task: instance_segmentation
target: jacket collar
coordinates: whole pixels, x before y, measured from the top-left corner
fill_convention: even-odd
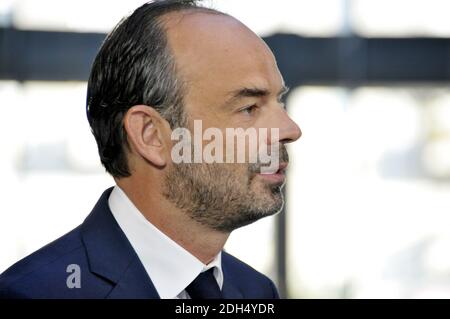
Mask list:
[[[160,299],[160,298],[153,284],[133,248],[111,213],[108,203],[108,199],[113,187],[111,187],[103,193],[91,212],[81,226],[81,232],[82,240],[86,249],[90,270],[93,273],[113,283],[114,287],[106,298]],[[242,293],[237,287],[233,285],[233,276],[230,271],[233,267],[228,266],[226,260],[222,259],[222,266],[224,277],[224,281],[222,290],[224,298],[233,299],[239,299],[244,297]]]
[[[111,187],[104,192],[91,212],[81,226],[81,234],[83,242],[86,248],[87,255],[91,272],[112,282],[115,286],[108,296],[111,298],[160,298],[138,257],[121,229],[115,220],[108,206],[108,199],[113,187]]]

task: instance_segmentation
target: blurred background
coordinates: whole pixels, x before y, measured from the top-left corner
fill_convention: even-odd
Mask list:
[[[278,284],[282,296],[292,298],[450,298],[450,0],[252,0],[209,0],[206,4],[235,16],[264,38],[275,53],[280,69],[291,91],[287,98],[288,111],[302,129],[303,137],[290,147],[290,164],[285,212],[234,232],[226,246],[227,250],[272,278]],[[114,183],[100,165],[95,144],[85,116],[86,82],[93,59],[104,37],[120,19],[146,1],[91,0],[87,1],[53,0],[0,0],[0,107],[2,118],[0,129],[0,273],[16,261],[74,228],[86,217],[102,192]]]

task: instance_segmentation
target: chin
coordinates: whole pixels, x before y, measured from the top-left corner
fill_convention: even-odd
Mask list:
[[[259,200],[257,199],[261,212],[262,217],[270,216],[279,213],[282,209],[284,205],[284,196],[279,186],[276,190],[272,188],[265,190],[264,196],[261,196]]]

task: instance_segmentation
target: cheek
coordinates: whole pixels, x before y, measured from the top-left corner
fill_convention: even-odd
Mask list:
[[[248,164],[243,163],[245,164],[218,164],[220,169],[220,170],[225,171],[225,175],[227,175],[230,180],[230,184],[228,185],[233,185],[237,187],[239,186],[237,185],[246,185],[248,182],[250,178],[249,169]],[[216,181],[221,183],[224,181]]]

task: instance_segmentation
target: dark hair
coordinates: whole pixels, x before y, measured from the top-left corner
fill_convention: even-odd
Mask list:
[[[87,100],[87,115],[92,132],[96,140],[101,161],[107,172],[116,178],[131,176],[127,159],[127,152],[130,148],[127,139],[127,135],[123,125],[123,118],[129,108],[134,105],[143,104],[154,108],[168,121],[172,128],[182,125],[184,116],[183,103],[184,92],[182,80],[177,76],[174,58],[169,47],[164,26],[161,17],[166,14],[175,11],[200,10],[220,14],[219,11],[199,6],[198,1],[192,0],[161,0],[147,3],[138,8],[128,17],[122,20],[106,38],[94,61],[88,83]]]

